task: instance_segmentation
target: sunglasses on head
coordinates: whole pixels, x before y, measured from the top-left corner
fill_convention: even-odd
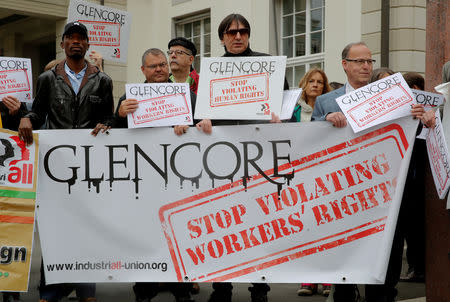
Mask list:
[[[244,35],[248,35],[249,33],[249,29],[247,28],[243,28],[239,29],[230,29],[224,32],[226,34],[232,36],[236,36],[238,32],[241,36]]]

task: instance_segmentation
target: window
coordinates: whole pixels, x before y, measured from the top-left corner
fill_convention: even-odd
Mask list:
[[[311,68],[315,67],[324,68],[324,40],[325,0],[283,0],[281,7],[281,38],[282,54],[287,56],[287,60],[286,77],[289,83],[290,87],[297,87],[302,76]]]
[[[211,54],[211,33],[210,16],[209,12],[204,14],[193,16],[187,18],[179,19],[175,21],[175,36],[180,36],[184,37],[188,39],[194,43],[197,49],[197,54],[194,61],[194,66],[199,73],[200,69],[200,57],[209,57]]]

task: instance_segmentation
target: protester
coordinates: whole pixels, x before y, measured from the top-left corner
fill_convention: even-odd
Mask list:
[[[368,84],[371,76],[373,63],[376,61],[372,59],[371,53],[366,44],[362,42],[348,44],[342,51],[342,65],[347,77],[347,82],[340,88],[318,97],[313,111],[312,120],[321,121],[329,121],[336,127],[345,127],[347,124],[346,119],[335,99],[343,95]]]
[[[343,87],[318,97],[313,112],[312,120],[323,121],[329,121],[336,127],[344,127],[348,124],[336,101],[336,98],[368,84],[372,73],[373,62],[371,51],[364,42],[349,43],[342,51],[342,65],[347,77],[347,82]],[[402,257],[396,257],[401,246],[393,244],[389,261],[385,283],[381,285],[366,285],[365,290],[366,302],[379,301],[384,301],[389,302],[394,301],[397,292],[395,287],[398,282],[401,266]],[[357,289],[355,285],[349,284],[336,284],[333,296],[334,302],[352,302],[357,300]],[[400,241],[397,239],[399,235],[397,229],[394,236],[394,243]]]
[[[190,90],[197,94],[198,85],[199,81],[199,76],[195,69],[194,69],[192,65],[194,60],[197,53],[197,49],[193,43],[187,39],[183,37],[177,37],[168,42],[168,49],[167,53],[169,57],[169,62],[171,73],[169,77],[170,80],[175,83],[189,83],[190,87]]]
[[[160,49],[152,48],[145,51],[142,57],[142,63],[141,70],[145,77],[145,83],[165,83],[170,82],[169,77],[169,70],[166,56],[164,54]],[[119,100],[115,115],[114,127],[128,128],[127,115],[136,111],[138,107],[138,101],[135,99],[126,99],[126,93]],[[147,299],[150,300],[157,295],[159,291],[158,287],[158,283],[152,282],[137,282],[133,287],[137,302],[144,301]],[[177,302],[187,302],[194,301],[191,297],[190,293],[192,290],[192,283],[174,283],[169,285],[169,289],[175,297]],[[207,133],[211,131],[211,124],[209,120],[209,127],[207,126],[208,121],[203,120],[201,126],[197,126],[197,128]],[[174,131],[178,134],[186,133],[187,129],[182,126],[176,126]],[[190,90],[191,96],[192,108],[195,108],[196,95]]]
[[[434,128],[436,124],[435,111],[433,110],[428,110],[430,111],[423,112],[423,114],[419,117],[424,125],[431,128]],[[445,83],[450,82],[450,61],[449,61],[444,64],[442,71],[442,83]]]
[[[337,82],[333,82],[335,81],[329,83],[329,84],[333,91],[334,90],[341,88],[343,85],[344,87],[344,84]]]
[[[312,68],[302,78],[299,83],[299,87],[302,88],[302,93],[300,98],[295,107],[291,121],[292,122],[310,122],[315,102],[317,97],[332,90],[328,83],[328,79],[324,71],[317,68]],[[318,288],[318,284],[306,283],[302,283],[297,291],[298,296],[310,296],[317,292]],[[331,288],[331,284],[322,284],[322,293],[325,297],[329,295]]]
[[[219,25],[218,30],[218,35],[225,50],[224,57],[237,57],[260,56],[270,56],[267,54],[256,52],[250,49],[249,42],[251,31],[250,25],[246,18],[242,15],[233,13],[224,18]],[[213,291],[208,301],[211,302],[231,302],[232,294],[232,285],[228,282],[213,282]],[[269,285],[265,283],[253,283],[253,287],[249,287],[252,302],[268,302],[267,293],[270,289]],[[213,125],[240,125],[260,123],[265,121],[251,120],[214,120]],[[271,122],[276,123],[281,122],[278,116],[272,113],[272,117]],[[290,89],[285,78],[284,89]]]
[[[401,229],[401,246],[406,239],[407,248],[406,254],[408,269],[405,275],[401,277],[401,281],[412,282],[424,282],[425,268],[425,189],[423,185],[425,181],[426,159],[427,155],[425,139],[416,139],[413,148],[410,163],[404,188],[402,202],[399,214],[398,224]],[[402,75],[410,88],[420,90],[424,90],[424,79],[419,73],[413,72],[409,72]]]
[[[386,67],[383,67],[373,70],[372,75],[369,82],[371,83],[394,74],[394,71]]]
[[[37,82],[36,96],[33,103],[32,110],[21,119],[19,129],[19,137],[28,144],[33,143],[32,130],[38,129],[47,121],[47,129],[73,129],[94,128],[92,134],[97,135],[100,130],[105,131],[112,121],[113,110],[112,81],[108,76],[84,59],[85,54],[89,47],[89,41],[87,29],[84,25],[78,22],[71,22],[65,25],[60,44],[65,53],[65,59],[49,70],[40,75]],[[62,284],[46,285],[44,276],[42,275],[39,289],[41,301],[57,301],[69,293],[75,288],[80,302],[95,301],[95,284],[90,283],[76,284]]]
[[[411,89],[422,90],[426,89],[425,88],[425,80],[421,74],[416,72],[406,72],[408,73],[404,73],[403,76],[408,85]]]

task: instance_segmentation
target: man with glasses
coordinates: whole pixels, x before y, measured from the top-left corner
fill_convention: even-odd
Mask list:
[[[233,13],[225,17],[221,22],[218,28],[218,35],[222,45],[224,46],[225,53],[222,57],[236,57],[259,56],[271,56],[265,53],[256,52],[251,49],[249,45],[249,40],[251,32],[251,28],[249,23],[247,19],[242,15]],[[284,90],[289,90],[289,86],[287,81],[285,78]]]
[[[145,83],[165,83],[170,82],[169,77],[169,69],[167,59],[163,51],[156,48],[152,48],[145,51],[142,57],[142,63],[141,70],[145,77]],[[135,99],[126,99],[126,93],[119,99],[119,103],[116,110],[114,123],[113,126],[117,128],[128,128],[127,118],[127,114],[135,112],[138,107],[138,101]],[[133,286],[136,302],[151,301],[159,292],[159,284],[156,282],[138,282]],[[174,296],[176,302],[194,302],[190,294],[192,287],[192,283],[174,283],[169,285],[169,289]],[[195,100],[195,94],[191,92],[191,96],[192,108],[194,108]]]
[[[237,57],[260,56],[271,56],[268,54],[256,52],[250,49],[249,40],[251,31],[249,23],[245,17],[239,14],[230,14],[223,19],[219,25],[218,30],[218,35],[225,50],[224,57]],[[208,302],[231,302],[232,298],[232,284],[228,282],[214,282],[212,286],[214,290],[209,298]],[[267,294],[270,289],[269,285],[265,283],[253,283],[253,286],[248,288],[251,293],[251,302],[267,302],[268,300]],[[255,120],[214,120],[212,121],[215,126],[228,125],[243,125],[268,122],[267,121]],[[272,113],[272,120],[269,122],[280,122],[279,117]],[[284,90],[288,90],[289,86],[285,78]]]
[[[175,83],[189,83],[191,92],[197,93],[198,86],[199,80],[199,76],[195,69],[193,68],[192,64],[194,60],[197,53],[197,50],[194,43],[183,37],[178,37],[169,41],[167,54],[168,54],[171,73],[169,77],[170,80]]]
[[[169,70],[167,60],[165,55],[160,49],[152,48],[145,51],[142,57],[142,61],[141,70],[145,77],[145,83],[165,83],[169,81]],[[138,101],[135,99],[126,99],[126,94],[124,94],[119,100],[115,115],[114,127],[123,128],[128,128],[127,119],[127,114],[132,113],[138,108]]]
[[[349,43],[342,51],[342,65],[347,77],[347,81],[344,86],[338,89],[317,97],[312,116],[312,120],[321,121],[329,121],[336,127],[345,127],[347,124],[345,116],[341,111],[335,99],[354,90],[362,87],[368,84],[372,73],[374,60],[373,61],[371,52],[364,42]]]
[[[317,97],[311,120],[322,121],[329,121],[336,127],[341,128],[347,125],[346,117],[342,112],[336,101],[337,98],[354,90],[362,87],[368,84],[371,76],[374,61],[372,58],[371,52],[364,42],[349,43],[342,51],[342,65],[347,76],[347,83],[342,87],[338,89],[321,96]],[[397,238],[400,234],[397,228],[395,233],[384,284],[371,284],[365,285],[365,297],[367,302],[393,302],[397,294],[395,287],[399,281],[402,259],[402,251]],[[350,302],[357,301],[357,287],[353,284],[336,284],[333,296],[334,302]],[[419,108],[415,106],[412,110],[413,115],[420,118],[423,112],[423,106]]]

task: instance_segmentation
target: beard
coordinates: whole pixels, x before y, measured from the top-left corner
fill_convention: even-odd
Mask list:
[[[80,53],[74,53],[66,56],[68,57],[75,60],[79,60],[83,58],[85,58],[83,57],[85,56]]]

